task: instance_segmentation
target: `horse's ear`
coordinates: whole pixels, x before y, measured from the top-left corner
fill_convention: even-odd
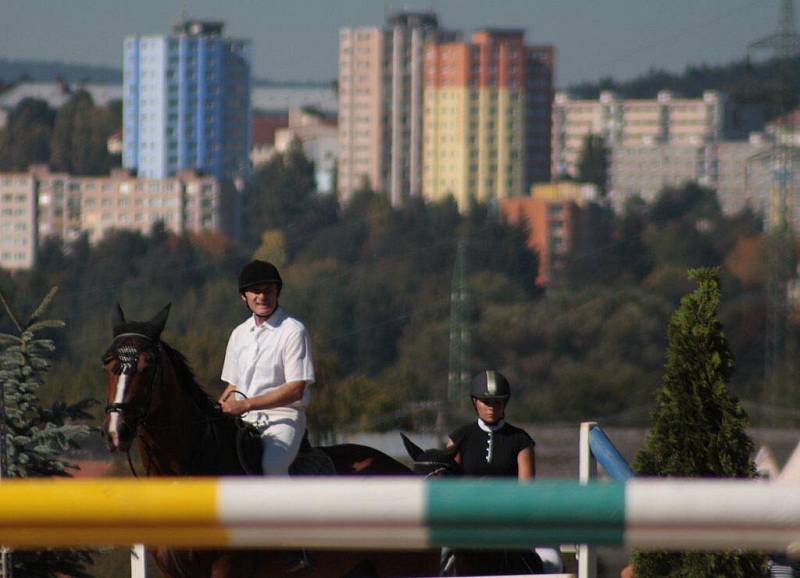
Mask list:
[[[171,306],[171,303],[168,303],[160,312],[156,314],[154,318],[147,323],[150,325],[155,329],[159,337],[166,324]]]
[[[410,457],[416,462],[419,458],[424,452],[421,448],[412,442],[408,437],[401,433],[401,437],[403,441],[405,448]]]
[[[125,316],[120,304],[118,302],[112,314],[112,327],[117,327],[125,323],[126,323]]]

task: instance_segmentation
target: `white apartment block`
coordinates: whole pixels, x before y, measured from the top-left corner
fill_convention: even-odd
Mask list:
[[[33,266],[36,258],[37,240],[36,204],[36,183],[32,175],[23,173],[6,173],[0,175],[0,267],[10,270],[27,269]]]
[[[577,176],[577,167],[586,137],[590,135],[602,136],[608,147],[622,146],[629,147],[660,144],[681,145],[700,145],[722,139],[726,115],[727,97],[718,91],[706,91],[701,99],[686,99],[678,98],[668,91],[660,91],[655,99],[623,99],[611,92],[604,91],[597,100],[577,100],[562,92],[556,93],[553,110],[552,161],[552,173],[554,177],[561,175]]]
[[[689,182],[695,182],[713,187],[711,160],[706,157],[707,147],[703,145],[654,143],[647,145],[618,145],[610,148],[608,189],[609,198],[616,209],[620,210],[628,198],[637,196],[648,202],[652,202],[663,189],[669,187],[679,187]]]
[[[776,156],[773,140],[760,133],[754,133],[749,140],[740,141],[726,140],[698,145],[657,144],[645,146],[616,146],[611,149],[609,172],[609,198],[616,210],[621,210],[628,199],[637,196],[651,203],[665,187],[681,187],[691,181],[716,190],[723,213],[734,214],[748,208],[762,215],[767,229],[775,221],[781,179],[786,178],[787,201],[789,221],[800,230],[800,147],[784,146],[786,162],[783,166]]]
[[[156,223],[162,222],[167,230],[177,234],[215,232],[234,237],[236,233],[238,194],[233,187],[223,184],[214,177],[198,175],[192,172],[182,172],[170,179],[141,179],[124,170],[113,171],[109,177],[77,177],[62,173],[51,173],[46,166],[34,166],[26,173],[0,173],[0,267],[8,269],[26,269],[35,265],[37,245],[48,237],[60,238],[67,243],[86,233],[91,243],[96,243],[113,230],[135,230],[147,235]]]
[[[338,152],[338,128],[335,116],[326,115],[314,109],[306,108],[291,108],[289,114],[287,128],[280,128],[275,131],[274,151],[283,153],[287,151],[295,140],[299,141],[306,156],[314,163],[317,191],[323,193],[331,193],[334,182]]]

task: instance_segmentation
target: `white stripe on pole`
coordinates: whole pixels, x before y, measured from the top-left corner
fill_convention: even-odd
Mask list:
[[[630,545],[674,547],[700,549],[733,547],[772,548],[787,544],[794,532],[800,538],[800,485],[795,482],[763,482],[751,480],[690,480],[671,481],[662,479],[638,479],[629,481],[626,488],[626,543]]]
[[[421,479],[391,478],[361,482],[351,479],[307,479],[297,478],[279,483],[264,478],[257,480],[224,480],[219,484],[218,503],[219,520],[223,526],[232,527],[257,523],[263,526],[346,526],[350,523],[362,527],[410,526],[421,527],[425,519],[426,497],[425,482]]]
[[[649,550],[718,550],[741,549],[765,551],[765,552],[786,550],[793,543],[800,544],[800,531],[798,531],[793,542],[787,537],[787,530],[764,530],[755,528],[750,530],[743,529],[741,525],[735,528],[695,528],[688,526],[678,526],[668,529],[642,529],[629,533],[625,544],[632,547],[645,547]]]
[[[261,547],[265,544],[275,548],[349,549],[422,550],[431,548],[427,529],[419,527],[398,527],[387,522],[384,526],[358,527],[303,527],[263,528],[259,527],[245,528],[239,527],[228,530],[229,546],[246,547]]]

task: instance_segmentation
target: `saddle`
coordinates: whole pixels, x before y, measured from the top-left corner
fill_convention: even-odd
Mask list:
[[[329,456],[322,450],[311,445],[308,439],[308,433],[306,429],[303,436],[298,454],[289,469],[289,475],[294,476],[325,476],[336,475],[335,465]],[[246,474],[255,476],[263,474],[261,463],[262,451],[262,444],[261,437],[257,429],[252,424],[238,419],[236,444],[239,461]]]

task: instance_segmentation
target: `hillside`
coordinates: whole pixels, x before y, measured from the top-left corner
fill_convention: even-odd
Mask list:
[[[109,67],[71,63],[47,61],[23,60],[0,58],[0,82],[8,84],[23,80],[44,81],[55,81],[58,77],[70,82],[88,81],[97,82],[122,82],[122,73],[120,69]]]
[[[756,61],[744,59],[726,64],[714,66],[704,65],[690,65],[680,75],[656,69],[630,80],[621,82],[609,77],[596,82],[575,84],[567,88],[567,92],[578,98],[596,98],[603,89],[613,91],[624,97],[631,98],[654,98],[660,90],[669,90],[685,97],[693,98],[700,97],[705,90],[721,90],[730,94],[735,101],[743,103],[752,103],[756,102],[769,104],[773,116],[779,108],[777,98],[782,77],[785,78],[784,105],[787,109],[796,104],[796,96],[800,87],[800,59],[795,59],[787,70],[781,70],[778,60]]]

